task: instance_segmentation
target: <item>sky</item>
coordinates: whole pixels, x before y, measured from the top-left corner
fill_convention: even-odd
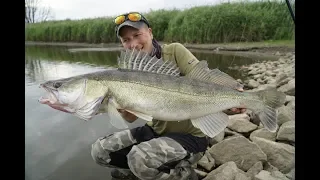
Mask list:
[[[92,18],[100,17],[113,16],[130,11],[138,11],[142,13],[149,12],[151,8],[152,10],[165,9],[171,9],[175,8],[180,9],[189,8],[194,6],[205,5],[212,5],[217,4],[223,2],[234,1],[232,0],[144,0],[137,1],[139,0],[42,0],[41,4],[52,9],[53,15],[53,20],[75,19]]]

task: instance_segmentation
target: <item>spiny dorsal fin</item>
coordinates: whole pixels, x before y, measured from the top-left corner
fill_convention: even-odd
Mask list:
[[[118,63],[119,69],[127,69],[131,70],[144,71],[157,73],[162,74],[177,76],[180,76],[180,70],[176,63],[173,61],[168,60],[164,62],[162,58],[159,59],[155,56],[152,57],[146,53],[140,50],[133,49],[133,50],[126,49],[126,50],[121,51],[120,57],[118,57]]]
[[[235,89],[242,89],[243,87],[244,86],[227,74],[223,72],[218,69],[214,69],[210,70],[206,61],[202,60],[196,65],[195,66],[186,76],[187,77],[200,80],[203,81],[210,82],[218,84],[229,87]]]

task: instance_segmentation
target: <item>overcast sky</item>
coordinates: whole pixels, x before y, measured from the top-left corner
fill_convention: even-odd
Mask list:
[[[54,14],[54,20],[73,19],[91,18],[109,16],[114,16],[118,14],[130,11],[134,11],[147,12],[151,9],[155,10],[160,9],[167,8],[165,9],[179,8],[177,9],[188,8],[194,6],[202,5],[215,4],[223,2],[227,2],[228,0],[139,0],[141,1],[135,0],[42,0],[43,5],[51,7]],[[229,0],[232,1],[236,0]]]

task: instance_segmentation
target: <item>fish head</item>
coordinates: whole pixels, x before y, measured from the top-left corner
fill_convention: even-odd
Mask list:
[[[64,78],[66,79],[53,80],[47,81],[41,84],[40,83],[40,87],[46,90],[48,94],[48,95],[40,98],[39,101],[40,103],[45,104],[53,108],[64,112],[71,113],[75,112],[78,106],[80,106],[81,102],[83,98],[86,87],[86,79],[78,79]]]
[[[57,110],[73,114],[87,121],[97,114],[102,102],[106,97],[107,90],[104,85],[95,80],[90,79],[83,77],[76,77],[70,78],[48,81],[39,85],[49,93],[46,97],[41,97],[39,100],[40,103],[45,104]]]

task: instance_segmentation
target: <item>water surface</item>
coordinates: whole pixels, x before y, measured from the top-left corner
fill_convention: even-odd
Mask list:
[[[85,122],[74,116],[63,112],[57,111],[45,105],[38,103],[39,97],[44,94],[44,90],[39,88],[39,84],[44,81],[67,77],[90,72],[100,71],[106,69],[116,67],[116,59],[119,54],[117,51],[111,52],[80,52],[72,53],[67,50],[73,47],[49,46],[26,46],[25,49],[25,146],[25,179],[30,180],[50,179],[61,180],[68,180],[73,179],[80,180],[91,179],[89,180],[111,179],[110,174],[110,170],[95,164],[91,157],[90,152],[91,144],[98,138],[119,130],[111,126],[106,116],[101,115],[95,118],[91,121]],[[253,59],[207,53],[194,52],[194,55],[201,60],[207,60],[210,68],[218,68],[236,78],[242,79],[241,74],[235,70],[228,69],[229,65],[243,65],[255,62]],[[143,124],[143,122],[140,121],[130,124],[130,127],[135,127]]]

